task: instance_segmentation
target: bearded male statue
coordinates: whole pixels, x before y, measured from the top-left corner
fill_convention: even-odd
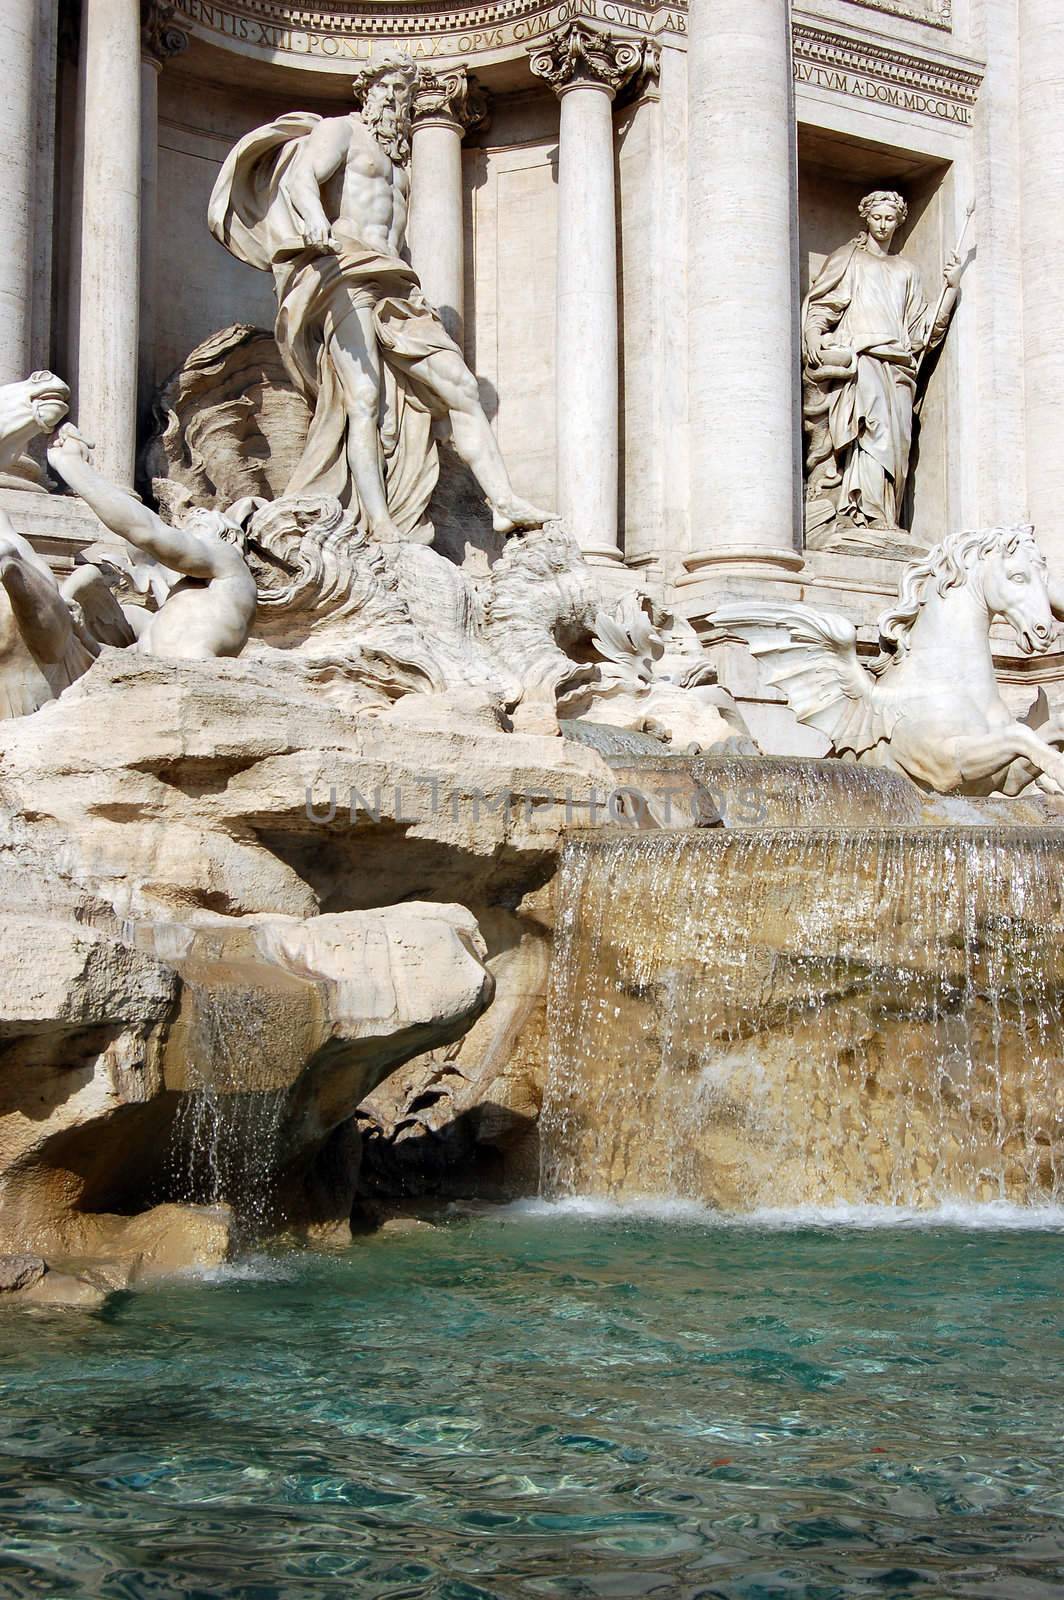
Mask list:
[[[426,538],[422,520],[439,471],[433,423],[446,422],[456,450],[470,468],[490,503],[496,532],[539,526],[553,515],[517,498],[479,398],[478,384],[436,312],[421,293],[417,275],[403,255],[409,191],[408,162],[416,67],[407,56],[374,62],[353,83],[360,110],[335,118],[295,112],[245,136],[230,153],[215,184],[207,215],[211,232],[238,260],[273,273],[277,299],[275,338],[287,372],[314,412],[304,452],[285,493],[332,495],[359,512],[359,522],[379,541]]]

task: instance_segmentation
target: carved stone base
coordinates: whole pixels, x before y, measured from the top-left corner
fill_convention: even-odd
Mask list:
[[[806,549],[901,559],[911,559],[925,554],[929,546],[904,528],[858,524],[847,518],[837,518],[829,501],[819,500],[806,502]]]

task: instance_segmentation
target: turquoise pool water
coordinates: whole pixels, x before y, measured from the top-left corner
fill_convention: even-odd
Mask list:
[[[694,1214],[643,1216],[531,1207],[359,1243],[340,1258],[266,1257],[208,1279],[170,1282],[124,1298],[101,1315],[0,1313],[3,1431],[0,1447],[0,1596],[440,1597],[780,1597],[895,1596],[1036,1600],[1064,1593],[1064,1497],[1058,1367],[1064,1349],[1060,1275],[1062,1225],[1018,1229],[1007,1214],[982,1226],[818,1226],[776,1219],[726,1227]]]

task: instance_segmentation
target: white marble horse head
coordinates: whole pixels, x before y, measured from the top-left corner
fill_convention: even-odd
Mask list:
[[[984,603],[989,621],[999,617],[1011,626],[1025,654],[1042,654],[1050,648],[1053,638],[1053,616],[1050,603],[1048,567],[1029,524],[1019,524],[975,532],[953,532],[904,572],[896,604],[880,618],[879,631],[885,645],[902,654],[909,648],[913,626],[931,604],[943,601],[951,592],[962,588]],[[942,615],[942,625],[948,627],[947,608],[934,606]]]

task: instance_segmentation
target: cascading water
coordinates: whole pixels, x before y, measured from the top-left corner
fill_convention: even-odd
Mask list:
[[[1064,1074],[1064,836],[1046,828],[859,828],[757,828],[627,834],[612,829],[572,836],[565,849],[550,999],[550,1062],[541,1125],[545,1193],[677,1196],[735,1208],[852,1202],[923,1205],[949,1200],[1064,1198]]]
[[[281,1154],[281,1127],[290,1091],[274,1085],[276,1076],[260,1042],[269,1038],[278,1020],[267,996],[244,987],[206,986],[186,984],[190,1016],[187,1035],[186,1086],[173,1127],[170,1152],[171,1184],[177,1198],[199,1204],[229,1203],[242,1230],[252,1236],[272,1220],[273,1185]]]
[[[903,775],[836,760],[775,757],[704,756],[690,759],[693,776],[703,785],[727,827],[771,826],[775,827],[832,826],[848,824],[919,825],[923,819],[922,797],[914,785]]]
[[[661,756],[667,749],[661,740],[650,734],[628,730],[610,725],[560,718],[558,727],[564,738],[594,750],[605,758],[636,756]]]

